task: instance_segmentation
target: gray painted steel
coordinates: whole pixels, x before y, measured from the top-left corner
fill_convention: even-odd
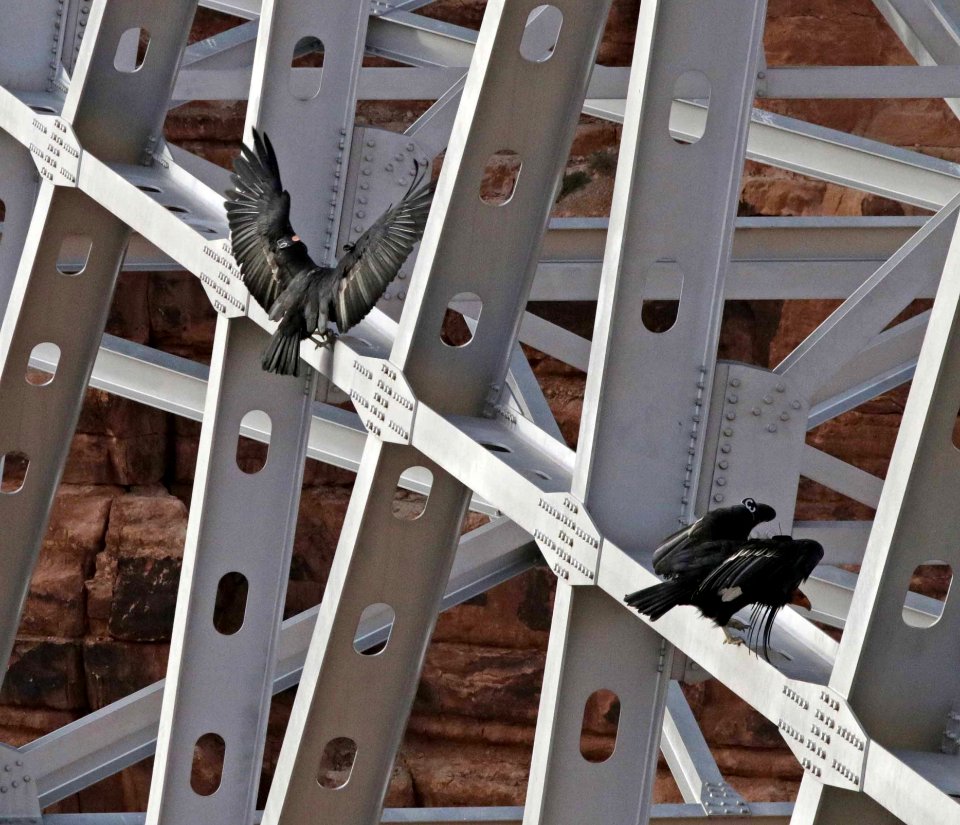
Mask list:
[[[8,208],[0,248],[0,306],[12,294],[0,336],[0,454],[21,449],[32,459],[23,491],[0,494],[0,547],[5,563],[0,636],[9,646],[85,381],[195,417],[205,394],[203,369],[110,344],[94,367],[103,318],[129,228],[202,281],[221,318],[198,478],[149,820],[250,822],[268,696],[305,676],[266,821],[375,822],[435,612],[529,566],[529,532],[563,581],[559,591],[525,822],[591,821],[598,811],[628,823],[645,817],[667,676],[714,674],[779,726],[807,773],[794,820],[844,822],[888,810],[907,823],[958,822],[951,749],[956,726],[949,639],[956,636],[952,609],[932,625],[938,602],[911,596],[900,616],[908,572],[931,554],[951,562],[953,468],[948,432],[959,404],[952,334],[958,297],[956,243],[934,312],[881,331],[911,298],[933,293],[956,212],[957,165],[768,113],[747,115],[762,3],[645,3],[630,93],[619,70],[590,69],[605,10],[561,3],[565,21],[555,48],[542,6],[492,2],[481,34],[411,14],[420,1],[328,4],[320,11],[300,0],[210,2],[255,21],[188,49],[177,88],[175,77],[193,4],[42,1],[14,9],[0,37],[0,198]],[[444,175],[414,280],[387,310],[411,303],[398,329],[378,311],[330,352],[304,345],[303,358],[357,401],[360,417],[338,416],[312,404],[294,381],[277,393],[255,364],[266,315],[250,303],[223,241],[222,170],[161,142],[158,126],[173,94],[225,93],[252,76],[251,117],[269,128],[283,158],[298,158],[293,223],[327,257],[362,224],[359,180],[370,177],[369,202],[387,203],[399,184],[350,149],[355,100],[366,93],[358,57],[364,49],[404,59],[417,70],[377,70],[378,94],[437,94],[439,101],[404,138],[360,132],[382,151],[434,154],[449,144]],[[848,628],[842,647],[790,610],[777,621],[772,665],[720,644],[721,634],[688,610],[676,610],[650,628],[618,604],[627,590],[653,582],[642,551],[694,508],[758,482],[749,466],[773,468],[761,485],[786,517],[800,472],[880,510],[866,554],[868,523],[797,523],[795,533],[824,541],[830,563],[866,561],[860,580],[828,567],[811,582],[812,616]],[[279,627],[279,607],[307,432],[312,453],[360,470],[325,605]],[[157,685],[21,750],[43,801],[61,797],[151,753],[163,685]],[[724,287],[732,236],[732,198],[745,156],[942,211],[931,220],[740,222]],[[548,207],[585,94],[587,111],[625,123],[621,169],[601,279],[602,226],[583,225],[583,242],[554,231],[538,255]],[[798,297],[839,296],[846,302],[773,373],[722,364],[711,403],[717,322],[723,297]],[[916,384],[885,488],[879,479],[803,444],[803,431],[913,377]],[[767,70],[757,93],[836,95],[952,94],[955,80],[945,68]],[[704,811],[745,810],[720,777],[684,705],[673,696],[663,747],[690,806],[654,806],[654,821],[700,822]],[[567,449],[514,342],[517,335],[584,368],[593,359],[579,456]],[[923,63],[954,63],[958,3],[876,0]],[[624,704],[616,753],[606,764],[586,767],[577,748],[584,698],[600,687],[614,688]],[[539,299],[601,299],[596,346],[521,312],[539,259]],[[213,594],[226,562],[272,595],[248,607],[248,623],[232,638],[212,630]],[[228,740],[223,788],[203,805],[187,785],[197,721],[213,725]],[[327,56],[319,98],[300,102],[288,86],[293,43],[310,34],[350,47]],[[524,163],[513,201],[496,209],[477,200],[480,172],[493,150],[515,148]],[[470,346],[453,350],[437,341],[443,310],[454,294],[470,290],[484,301]],[[243,432],[271,442],[270,461],[259,477],[241,478],[233,457],[243,410],[282,407]],[[354,736],[360,752],[344,789],[318,788],[316,774],[326,740]],[[671,297],[672,257],[686,275],[677,325],[658,337],[642,329],[642,299]],[[720,467],[724,430],[737,403],[719,389],[734,376],[762,413],[736,426],[738,469]],[[443,593],[469,489],[479,505],[510,517],[472,535]],[[387,507],[401,473],[416,464],[430,469],[406,475],[404,485],[431,492],[427,512],[417,522],[397,522]],[[519,821],[519,810],[388,811],[383,821]],[[61,237],[75,230],[96,234],[93,257],[76,277],[54,273]],[[691,43],[713,84],[707,130],[693,147],[673,144],[698,137],[706,115],[702,103],[669,99],[702,96],[702,78],[674,78]],[[257,511],[232,490],[281,475],[257,500],[283,516],[265,521],[266,539],[239,525]],[[124,74],[136,62],[135,42],[119,34],[142,24],[153,36],[142,70]],[[763,406],[781,381],[790,399],[772,431]],[[26,363],[57,370],[46,388],[24,383]],[[784,821],[788,809],[751,804],[752,821]],[[549,59],[528,65],[517,55],[520,39]],[[83,248],[69,241],[62,259],[75,269]],[[103,816],[73,821],[140,822],[143,816]],[[227,667],[239,684],[215,696]],[[665,432],[673,418],[682,422],[683,439]],[[633,650],[627,662],[612,662],[611,651]],[[377,657],[357,651],[388,641]],[[370,434],[360,460],[359,426]],[[323,444],[347,432],[352,444]],[[134,266],[155,254],[142,245]],[[671,668],[671,644],[685,652]]]
[[[723,300],[723,279],[730,247],[765,3],[707,1],[682,5],[646,2],[641,11],[602,280],[571,491],[595,520],[602,534],[628,548],[647,549],[692,511],[703,446],[699,423],[708,406]],[[622,608],[595,591],[573,588],[561,581],[558,585],[524,823],[579,823],[596,817],[615,825],[644,821],[648,815],[672,654],[655,632],[635,628]],[[672,139],[669,127],[671,104],[677,79],[694,69],[712,86],[710,121],[702,142],[682,146]],[[601,687],[617,693],[621,707],[615,752],[602,764],[588,764],[578,752],[584,702]],[[675,324],[664,333],[648,330],[643,313],[645,282],[662,261],[679,282],[672,285],[680,302]],[[720,51],[708,48],[706,40],[719,35],[729,47]]]

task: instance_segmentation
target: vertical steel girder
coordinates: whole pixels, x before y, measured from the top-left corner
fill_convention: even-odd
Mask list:
[[[147,821],[152,825],[173,825],[187,820],[229,825],[253,822],[273,684],[273,672],[297,517],[305,454],[316,387],[316,373],[308,368],[306,380],[272,375],[259,368],[266,337],[250,320],[219,318],[187,537]],[[296,228],[320,260],[332,261],[342,195],[341,176],[349,150],[367,12],[365,0],[340,0],[319,6],[306,2],[268,2],[262,8],[247,119],[270,135],[288,173],[284,182],[291,194]],[[272,441],[264,468],[250,476],[237,466],[237,440],[243,415],[254,410],[267,414]],[[337,46],[325,53],[322,82],[316,95],[295,94],[291,58],[305,36]],[[190,783],[195,743],[210,734],[220,738],[223,750],[219,792],[202,794]],[[226,631],[214,626],[214,608],[220,585],[237,572],[244,577],[247,590],[241,627]],[[329,193],[315,209],[317,190]],[[222,682],[226,671],[233,675],[227,687]]]
[[[951,715],[958,707],[956,639],[960,633],[960,612],[949,601],[938,621],[921,628],[908,623],[903,607],[911,576],[918,565],[934,562],[950,564],[952,572],[960,568],[956,537],[960,529],[960,515],[953,500],[960,481],[960,455],[956,447],[955,427],[960,398],[960,235],[954,231],[944,270],[874,522],[830,684],[847,699],[867,731],[875,738],[867,757],[873,762],[889,757],[885,749],[940,753]],[[946,822],[942,794],[915,794],[885,812],[864,794],[853,794],[820,786],[805,776],[795,821],[802,823],[893,822],[909,813],[918,821]]]
[[[0,454],[20,453],[29,461],[22,486],[15,492],[0,493],[0,547],[6,571],[0,583],[0,675],[5,671],[26,593],[108,312],[114,284],[130,232],[129,227],[79,191],[45,182],[42,187],[0,333]],[[139,163],[157,138],[195,6],[190,0],[156,1],[137,4],[96,3],[87,20],[88,33],[60,119],[44,129],[53,147],[53,129],[65,144],[84,146],[106,162]],[[43,387],[25,381],[29,354],[38,343],[58,344],[63,355],[54,380]],[[150,32],[146,56],[138,72],[121,72],[113,65],[122,35],[132,29]],[[63,275],[56,266],[63,241],[72,235],[87,239],[91,251],[81,272]]]
[[[707,412],[723,302],[723,283],[728,260],[766,2],[700,0],[680,5],[647,1],[642,5],[584,403],[572,491],[584,504],[604,536],[625,548],[649,548],[691,510],[702,449],[699,420]],[[595,589],[581,590],[559,582],[524,821],[526,825],[597,821],[626,825],[648,818],[672,651],[655,631],[639,625],[622,607]],[[579,739],[585,701],[599,688],[613,690],[621,700],[616,749],[606,763],[590,765],[579,754]],[[677,83],[690,78],[709,90],[710,108],[702,140],[683,146],[671,138],[669,120]],[[653,270],[664,263],[673,271],[679,308],[674,325],[664,332],[651,331],[643,315],[644,285]]]
[[[391,358],[420,397],[443,413],[477,415],[499,398],[554,194],[560,179],[610,3],[557,2],[564,19],[555,50],[538,63],[520,56],[525,27],[535,2],[488,2],[476,51]],[[368,439],[263,821],[288,825],[316,821],[370,825],[377,821],[450,564],[468,494],[466,487],[410,447]],[[414,522],[398,520],[391,514],[391,501],[399,474],[417,463],[433,472],[433,485],[424,513]],[[439,339],[446,307],[455,296],[468,291],[478,295],[484,304],[473,339],[464,347],[450,347]],[[501,206],[481,202],[479,189],[490,157],[502,150],[516,152],[522,165],[511,199]],[[396,617],[386,648],[376,656],[361,656],[352,649],[358,619],[366,606],[387,603]],[[352,742],[356,752],[347,783],[336,789],[319,786],[318,772],[325,749],[338,739]]]

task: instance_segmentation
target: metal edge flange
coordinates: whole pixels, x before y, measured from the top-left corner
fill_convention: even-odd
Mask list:
[[[206,241],[203,248],[204,262],[198,273],[199,279],[215,311],[229,318],[243,317],[247,314],[249,293],[243,284],[240,271],[235,261],[229,239]]]
[[[787,744],[797,757],[805,771],[823,784],[861,792],[869,738],[846,700],[829,687],[791,680],[783,685],[778,727]]]
[[[409,445],[411,439],[417,401],[410,386],[401,370],[386,359],[360,355],[355,353],[351,354],[353,374],[349,393],[357,412],[368,432],[386,442]]]
[[[33,135],[29,145],[29,150],[41,176],[52,184],[76,188],[82,150],[70,124],[58,115],[47,115],[35,114],[32,121]]]
[[[533,537],[554,573],[561,579],[571,585],[592,585],[596,582],[603,539],[582,503],[570,494],[560,492],[541,494]]]
[[[41,812],[36,782],[27,756],[16,749],[0,744],[0,825],[5,822],[15,822],[20,824],[41,822]]]

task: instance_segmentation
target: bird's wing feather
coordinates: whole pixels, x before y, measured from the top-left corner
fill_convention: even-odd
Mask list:
[[[756,539],[743,544],[741,549],[722,562],[700,585],[699,591],[718,593],[724,590],[738,588],[753,601],[761,599],[765,592],[790,593],[808,576],[822,557],[822,547],[814,541],[803,541],[768,539]]]
[[[404,262],[423,233],[429,211],[434,189],[431,183],[414,191],[412,187],[398,204],[383,214],[356,242],[353,247],[338,263],[339,282],[334,300],[335,319],[340,332],[345,332],[365,317],[383,294],[390,282],[395,278]]]
[[[692,549],[705,542],[730,538],[739,538],[738,534],[729,535],[728,514],[726,510],[716,510],[707,513],[692,524],[682,528],[662,541],[655,551],[653,557],[653,565],[655,572],[662,576],[667,576],[682,573],[689,562],[689,554]]]
[[[289,221],[290,201],[289,194],[283,190],[276,155],[268,137],[253,129],[254,148],[243,145],[239,156],[234,163],[233,188],[227,192],[226,207],[233,253],[239,265],[244,282],[257,302],[267,311],[299,268],[283,264],[277,259],[275,245],[279,239],[296,235]]]

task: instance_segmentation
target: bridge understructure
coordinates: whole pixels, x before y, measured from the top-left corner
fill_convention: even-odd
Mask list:
[[[23,480],[0,491],[0,662],[7,660],[87,384],[203,422],[167,679],[20,748],[1,747],[0,822],[40,822],[43,808],[152,754],[156,762],[146,814],[45,815],[48,824],[369,825],[376,822],[573,824],[700,823],[719,816],[736,823],[960,823],[960,608],[907,592],[911,574],[922,563],[960,564],[960,451],[952,433],[960,404],[960,244],[956,232],[960,171],[954,164],[753,108],[756,98],[943,98],[960,113],[960,4],[927,0],[874,0],[916,58],[918,66],[766,68],[762,55],[765,0],[643,0],[631,69],[594,65],[611,0],[489,0],[479,33],[416,15],[424,0],[204,0],[246,21],[221,35],[186,46],[196,0],[39,0],[5,5],[0,38],[0,196],[5,208],[0,258],[0,465],[27,465]],[[416,261],[362,324],[327,350],[303,345],[308,377],[293,379],[262,373],[259,353],[273,325],[245,290],[230,252],[222,201],[226,172],[162,140],[168,108],[191,99],[248,99],[247,126],[266,129],[284,161],[298,233],[328,262],[408,186],[415,166],[446,152],[432,212]],[[384,797],[437,613],[544,561],[559,578],[525,808],[383,810]],[[784,610],[776,624],[771,662],[734,645],[691,608],[676,609],[653,626],[622,604],[624,593],[655,582],[648,552],[660,537],[703,512],[759,491],[778,511],[781,528],[822,542],[827,558],[809,583],[810,610]],[[776,725],[805,771],[797,803],[748,803],[724,781],[676,681],[716,677]],[[199,278],[219,316],[210,369],[102,333],[119,271],[184,268]],[[355,470],[357,479],[323,601],[315,610],[281,621],[305,455]],[[929,219],[736,219],[745,157],[936,211]],[[773,370],[716,359],[725,298],[843,298],[841,306]],[[549,220],[581,112],[624,126],[610,220]],[[808,430],[912,379],[912,389],[885,482],[804,443]],[[518,341],[588,371],[578,450],[566,447]],[[800,475],[877,509],[874,522],[793,522]],[[615,751],[604,763],[587,762],[578,749],[585,702],[601,688],[616,693],[621,709]],[[265,811],[254,809],[271,695],[300,683]],[[355,125],[358,98],[436,100],[403,135]],[[592,343],[527,313],[527,300],[596,300]],[[219,788],[204,796],[190,786],[195,743],[212,735],[224,746]],[[510,197],[485,202],[479,186],[492,157],[515,162]],[[241,626],[218,622],[215,597],[227,579],[248,588]],[[663,750],[685,803],[650,805],[658,750]],[[266,466],[248,475],[235,463],[238,434],[270,443]],[[396,518],[391,504],[398,485],[428,496],[418,519]],[[680,299],[672,327],[647,328],[644,301]],[[455,347],[440,337],[448,308],[464,315],[471,340]],[[935,296],[932,311],[890,326],[911,300]],[[489,525],[459,536],[468,507],[493,515]],[[363,68],[365,53],[391,58],[405,68]],[[323,66],[292,65],[322,43]],[[356,415],[314,399],[350,396]],[[839,644],[811,620],[845,629]],[[29,367],[46,372],[47,383],[24,380]],[[350,756],[330,772],[331,753]]]

